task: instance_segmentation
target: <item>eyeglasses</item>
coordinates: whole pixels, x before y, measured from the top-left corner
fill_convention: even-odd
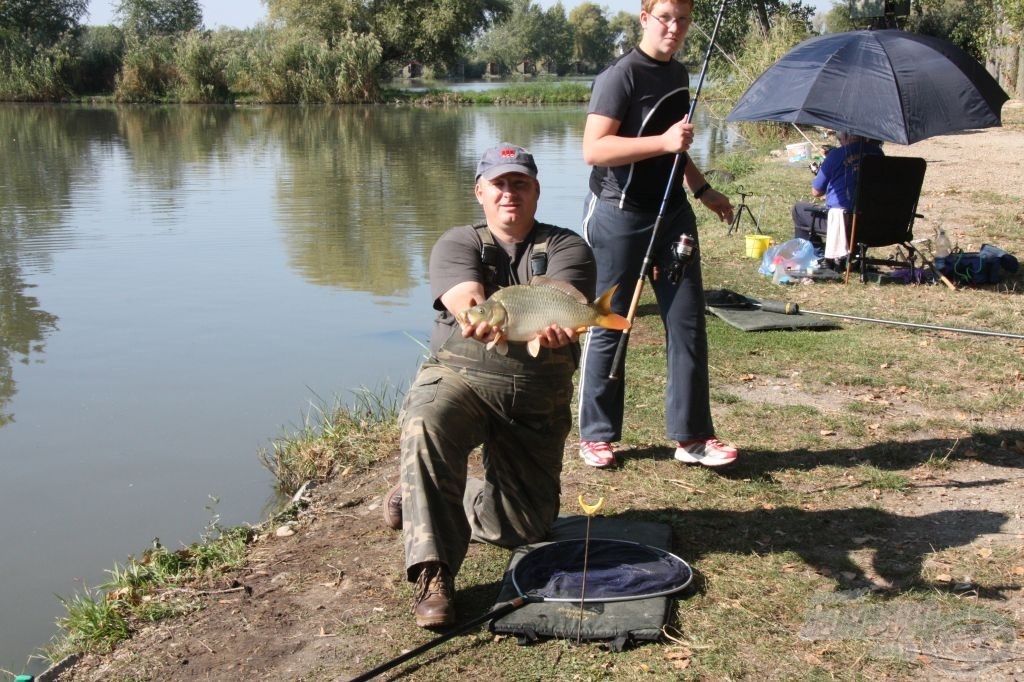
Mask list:
[[[693,19],[689,16],[674,17],[672,16],[659,16],[651,14],[649,15],[656,20],[666,28],[670,28],[683,29],[688,27]]]

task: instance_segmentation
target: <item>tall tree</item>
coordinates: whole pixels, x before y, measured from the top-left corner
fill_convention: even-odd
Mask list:
[[[87,12],[88,0],[0,0],[0,48],[9,40],[19,38],[25,40],[33,47],[53,45],[64,34],[79,27],[81,19]]]
[[[591,2],[583,2],[570,12],[568,20],[573,36],[573,54],[574,58],[586,64],[597,67],[601,67],[611,60],[614,54],[614,35],[602,8]]]
[[[616,51],[620,54],[639,44],[642,36],[642,28],[639,22],[637,14],[629,12],[621,11],[609,21],[609,27],[613,32]]]
[[[163,36],[176,35],[201,28],[203,23],[202,10],[198,0],[121,0],[115,12],[122,22],[123,31],[128,37],[141,41],[154,36]]]
[[[393,64],[414,59],[437,66],[451,66],[463,55],[472,36],[509,12],[509,0],[435,0],[429,3],[418,0],[265,0],[268,7],[270,19],[289,27],[308,31],[320,39],[330,41],[344,30],[373,34],[382,44],[384,63]]]

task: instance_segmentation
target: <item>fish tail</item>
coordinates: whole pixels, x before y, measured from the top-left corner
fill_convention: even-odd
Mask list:
[[[629,329],[632,326],[629,320],[611,310],[611,300],[619,284],[616,284],[611,287],[594,302],[592,306],[597,314],[595,321],[595,325],[610,329],[621,330]]]

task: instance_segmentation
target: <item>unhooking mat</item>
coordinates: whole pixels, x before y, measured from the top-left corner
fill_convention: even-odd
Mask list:
[[[788,329],[831,329],[839,327],[839,325],[816,316],[802,313],[793,315],[763,311],[755,303],[757,299],[752,299],[727,289],[705,290],[705,303],[708,311],[727,323],[744,331],[754,331]]]
[[[493,633],[518,635],[521,643],[529,643],[543,637],[557,637],[569,639],[608,640],[613,650],[622,650],[635,641],[652,641],[660,638],[663,626],[668,620],[671,601],[678,595],[670,595],[627,601],[586,603],[581,611],[579,603],[559,602],[530,603],[491,623],[490,628]],[[626,540],[670,551],[671,529],[667,524],[600,517],[592,518],[590,537]],[[586,516],[561,516],[553,525],[551,542],[586,537]],[[496,604],[500,605],[519,596],[511,580],[512,568],[532,549],[550,543],[542,542],[516,548],[510,560]]]

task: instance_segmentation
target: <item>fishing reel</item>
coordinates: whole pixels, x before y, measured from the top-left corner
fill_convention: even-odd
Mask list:
[[[667,274],[669,281],[675,285],[679,282],[687,267],[693,259],[696,247],[696,240],[691,234],[683,233],[680,238],[671,245],[671,258]]]

